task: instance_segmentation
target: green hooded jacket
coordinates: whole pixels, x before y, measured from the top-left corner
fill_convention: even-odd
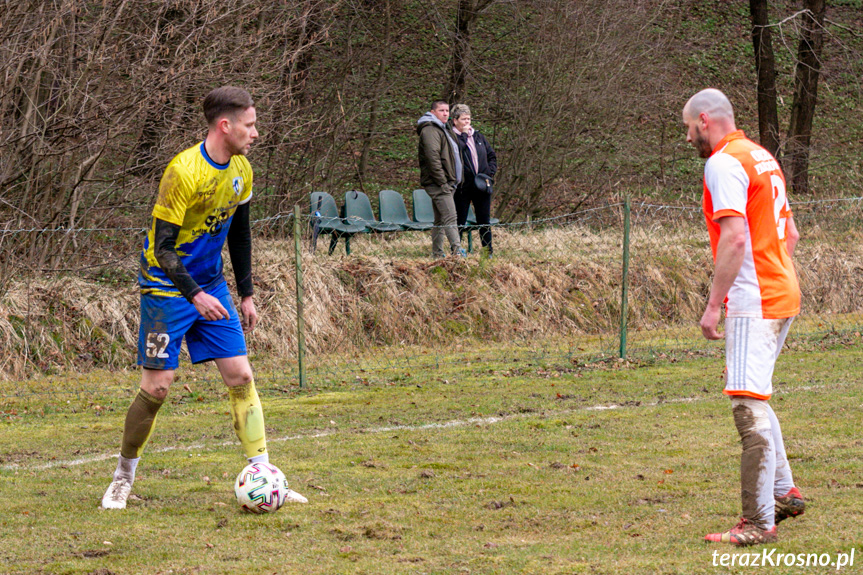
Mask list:
[[[431,113],[427,112],[417,122],[416,130],[419,136],[418,151],[418,159],[420,170],[420,183],[423,187],[432,185],[442,187],[449,184],[455,187],[462,179],[462,170],[460,158],[454,143],[448,135],[444,124]]]

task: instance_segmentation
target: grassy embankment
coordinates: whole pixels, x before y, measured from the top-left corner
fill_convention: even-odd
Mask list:
[[[525,227],[496,229],[496,256],[492,261],[475,255],[464,261],[427,259],[428,235],[418,233],[355,238],[352,257],[325,255],[326,237],[316,255],[304,255],[306,339],[310,369],[346,361],[360,367],[371,349],[388,348],[387,359],[413,363],[421,356],[437,356],[459,345],[506,342],[543,353],[589,356],[616,350],[619,327],[622,235],[613,218],[604,224],[551,227],[531,231]],[[14,282],[0,300],[0,343],[4,350],[0,372],[13,379],[36,373],[85,373],[93,368],[132,369],[137,339],[138,300],[133,271],[124,271],[108,279],[58,276]],[[712,267],[706,235],[700,222],[654,223],[642,218],[633,225],[630,272],[629,309],[630,346],[633,351],[704,348],[696,327],[710,282]],[[795,329],[800,333],[822,333],[858,325],[863,291],[857,269],[863,268],[858,230],[831,231],[832,212],[818,218],[800,215],[804,236],[795,255],[804,297],[804,311]],[[270,362],[276,371],[290,373],[296,366],[295,287],[292,241],[264,240],[255,244],[256,296],[261,322],[249,340],[254,362]],[[11,396],[16,385],[7,381],[0,389],[0,395]]]

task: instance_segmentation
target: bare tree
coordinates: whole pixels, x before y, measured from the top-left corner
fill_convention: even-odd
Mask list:
[[[751,35],[754,49],[757,83],[756,90],[757,94],[760,143],[777,158],[779,158],[780,146],[779,124],[777,106],[776,79],[775,59],[772,44],[771,30],[769,24],[767,0],[750,0],[750,11],[752,26],[752,31]]]
[[[826,5],[825,0],[803,0],[805,12],[801,15],[802,20],[795,73],[795,89],[786,148],[793,190],[798,194],[807,194],[809,190],[809,161],[812,127],[817,98],[817,90],[821,66],[821,58],[825,12]]]
[[[323,41],[341,0],[318,0],[272,5],[246,0],[180,0],[172,2],[122,0],[112,3],[42,2],[4,3],[0,36],[0,67],[5,79],[0,94],[0,216],[5,227],[38,230],[17,235],[17,240],[1,257],[24,257],[33,268],[67,268],[77,261],[113,252],[117,246],[99,245],[97,235],[86,230],[108,225],[138,225],[145,220],[146,207],[153,201],[158,166],[203,134],[199,100],[212,88],[223,83],[241,83],[278,115],[263,118],[261,147],[283,160],[265,173],[278,174],[279,166],[287,165],[287,154],[278,154],[294,144],[290,136],[302,108],[291,98],[299,83],[296,61]],[[314,20],[311,32],[299,37],[294,32],[308,19]],[[284,83],[261,81],[275,71],[284,71]],[[256,186],[265,205],[272,193],[266,185]],[[226,35],[213,30],[231,30],[237,37],[227,42]],[[63,228],[65,233],[42,233],[44,228]],[[131,204],[143,208],[132,212],[123,208]]]
[[[536,217],[555,211],[575,211],[585,202],[615,193],[617,183],[641,172],[638,166],[622,164],[619,157],[636,158],[644,154],[644,147],[628,148],[626,135],[654,111],[653,106],[667,81],[660,69],[650,78],[641,75],[639,82],[633,82],[633,71],[652,63],[654,57],[668,49],[674,37],[655,26],[667,8],[648,3],[619,0],[585,3],[563,3],[552,0],[534,0],[519,5],[530,14],[531,27],[502,30],[497,33],[513,37],[506,70],[498,69],[485,88],[493,97],[492,116],[505,128],[493,134],[500,167],[497,184],[496,215],[505,219],[522,218],[529,214]]]
[[[442,98],[453,105],[461,101],[464,95],[468,72],[470,68],[472,55],[471,36],[472,29],[481,13],[495,3],[498,0],[459,0],[456,18],[456,22],[449,76]]]
[[[358,174],[360,186],[363,189],[368,169],[369,156],[378,122],[378,117],[381,104],[381,96],[385,92],[387,83],[386,77],[390,60],[393,50],[393,31],[392,4],[391,0],[380,0],[377,7],[383,10],[383,24],[384,32],[381,42],[378,64],[368,95],[368,117],[365,129],[362,135],[362,145],[358,165]]]

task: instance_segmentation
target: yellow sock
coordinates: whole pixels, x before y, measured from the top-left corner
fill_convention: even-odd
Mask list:
[[[248,384],[228,387],[234,429],[242,445],[247,458],[259,456],[267,452],[264,421],[261,403],[252,379]]]

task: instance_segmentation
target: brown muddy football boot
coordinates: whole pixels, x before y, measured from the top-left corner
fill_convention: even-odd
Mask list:
[[[799,490],[795,486],[784,496],[775,498],[775,514],[774,521],[776,524],[790,517],[798,517],[804,513],[806,504]]]

